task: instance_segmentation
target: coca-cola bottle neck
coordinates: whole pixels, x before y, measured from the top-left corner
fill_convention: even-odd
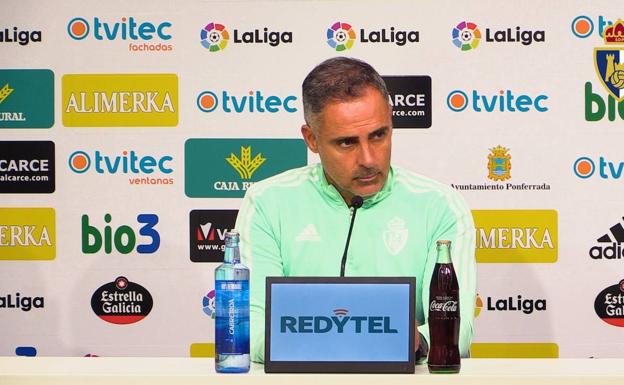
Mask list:
[[[437,258],[436,263],[441,264],[448,264],[452,263],[451,256],[451,245],[450,241],[438,241],[437,244]]]

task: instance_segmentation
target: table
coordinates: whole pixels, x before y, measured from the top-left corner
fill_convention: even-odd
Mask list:
[[[404,375],[400,374],[265,374],[262,365],[254,364],[249,374],[217,374],[214,369],[214,360],[209,358],[114,358],[96,357],[92,358],[72,357],[0,357],[0,385],[20,384],[107,385],[114,384],[137,385],[188,385],[192,384],[211,385],[221,384],[260,385],[337,385],[355,384],[362,385],[405,385],[444,384],[505,385],[526,384],[536,385],[551,384],[617,384],[624,385],[624,359],[466,359],[462,361],[462,371],[456,375],[430,375],[425,366],[417,366],[415,374]]]

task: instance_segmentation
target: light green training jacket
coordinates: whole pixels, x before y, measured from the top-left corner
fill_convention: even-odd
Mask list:
[[[473,333],[473,321],[476,291],[475,230],[471,214],[458,192],[433,180],[397,167],[392,167],[382,190],[366,200],[357,213],[349,248],[345,276],[412,276],[416,278],[416,315],[420,332],[429,343],[429,332],[427,323],[430,281],[436,260],[436,240],[452,240],[452,259],[459,283],[461,319],[459,353],[464,357],[468,356]],[[265,310],[265,276],[339,276],[342,256],[350,223],[351,211],[335,188],[328,183],[320,163],[285,172],[257,183],[247,191],[238,215],[236,227],[241,233],[241,261],[251,269],[250,291],[251,359],[256,362],[264,362]]]

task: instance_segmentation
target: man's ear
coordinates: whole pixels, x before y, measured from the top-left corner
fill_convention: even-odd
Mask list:
[[[315,153],[318,153],[318,149],[317,140],[316,136],[313,130],[309,125],[305,124],[301,126],[301,132],[304,140],[310,150]]]

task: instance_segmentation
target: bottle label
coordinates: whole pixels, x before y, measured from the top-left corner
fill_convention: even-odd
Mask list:
[[[217,354],[249,354],[249,282],[245,280],[216,280],[215,291],[215,305],[216,309],[215,326],[215,346]]]
[[[430,304],[430,311],[456,312],[457,312],[458,308],[458,301],[455,300],[445,299],[445,297],[441,297],[432,300]]]

